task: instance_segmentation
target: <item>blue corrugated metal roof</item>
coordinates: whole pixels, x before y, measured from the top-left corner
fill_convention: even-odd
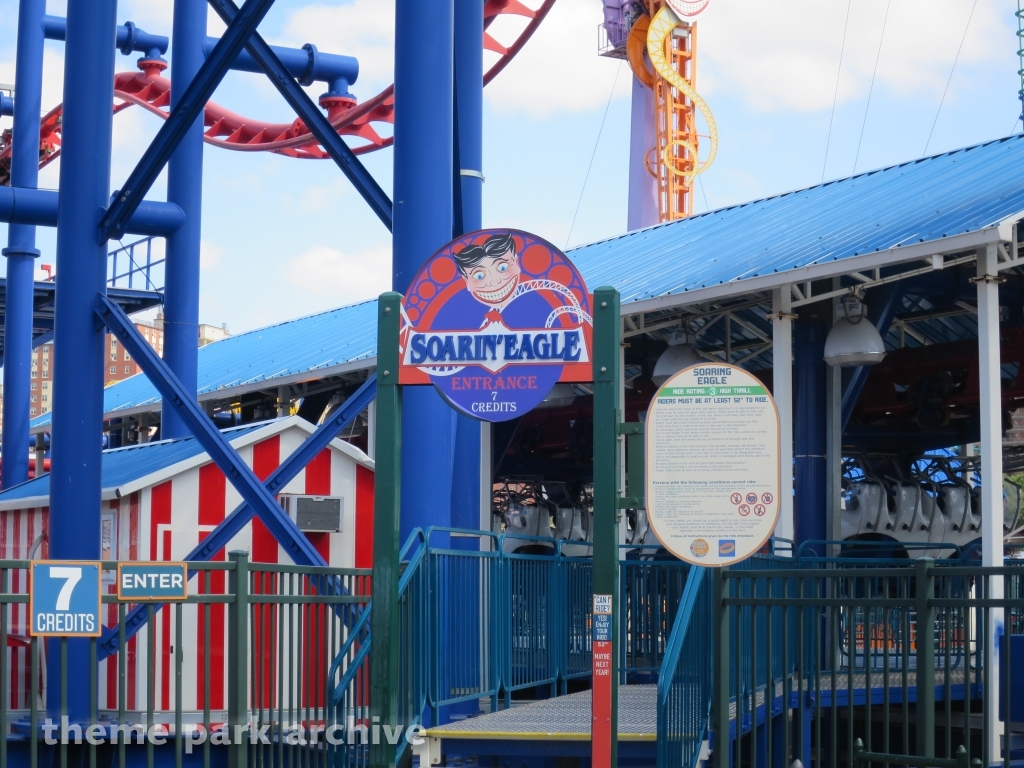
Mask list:
[[[1024,187],[1019,170],[1024,164],[1024,135],[1019,135],[679,220],[574,249],[570,254],[589,286],[612,285],[620,290],[623,304],[704,288],[981,230],[1024,210]],[[199,395],[309,373],[376,357],[376,300],[372,300],[234,336],[199,350]],[[159,402],[159,394],[142,373],[105,389],[104,413],[141,407]],[[49,425],[49,413],[32,420],[33,429]]]
[[[103,451],[101,485],[105,492],[171,466],[204,452],[202,447],[192,436],[184,438],[161,441]],[[48,497],[50,489],[50,474],[43,475],[0,492],[0,504],[27,498]],[[271,422],[259,422],[223,430],[224,436],[233,441],[266,426]]]
[[[1024,186],[1020,170],[1024,161],[1024,136],[1018,135],[752,202],[717,210],[577,248],[570,253],[591,289],[603,284],[618,287],[624,304],[790,270],[985,229],[1024,210]]]
[[[237,335],[203,347],[198,352],[198,382],[200,395],[225,389],[241,387],[329,369],[374,357],[376,353],[376,299],[340,308]],[[104,392],[104,413],[159,403],[160,394],[144,374],[137,375],[107,387]],[[32,428],[49,425],[51,416],[47,413],[32,420]]]

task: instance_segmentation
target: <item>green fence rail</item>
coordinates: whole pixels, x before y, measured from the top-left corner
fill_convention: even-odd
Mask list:
[[[104,562],[103,624],[118,627],[121,652],[100,662],[97,656],[98,639],[87,639],[92,657],[88,723],[48,723],[47,711],[67,713],[67,638],[47,639],[27,636],[28,561],[0,561],[0,648],[7,648],[6,662],[0,665],[0,690],[8,698],[0,712],[0,766],[129,766],[230,764],[239,768],[289,760],[327,766],[321,740],[330,711],[326,672],[369,598],[369,570],[303,567],[249,562],[247,553],[231,553],[229,561],[189,564],[193,578],[186,602],[148,605],[146,626],[132,639],[125,638],[124,619],[132,604],[118,600],[114,586],[117,562]],[[58,655],[60,680],[44,680],[47,655]]]
[[[1024,693],[1010,667],[1024,647],[1016,643],[1024,623],[1024,570],[1017,565],[992,568],[944,564],[923,558],[902,566],[781,568],[722,569],[714,575],[715,675],[711,721],[715,764],[789,766],[798,758],[806,767],[897,764],[952,765],[980,758],[984,766],[1024,758]],[[854,753],[859,741],[864,754]],[[990,631],[997,641],[987,642]]]

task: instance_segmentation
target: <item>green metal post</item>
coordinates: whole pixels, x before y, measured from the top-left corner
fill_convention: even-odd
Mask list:
[[[402,392],[398,382],[400,311],[401,295],[394,292],[381,294],[378,305],[378,337],[374,530],[372,586],[373,608],[371,619],[371,688],[370,705],[372,722],[393,727],[404,725],[399,723],[399,692],[400,632],[398,600],[401,460]],[[395,765],[396,747],[382,738],[381,743],[370,746],[370,768],[390,768]]]
[[[619,425],[621,420],[619,397],[621,378],[620,360],[621,328],[619,292],[612,287],[600,287],[594,291],[594,416],[593,459],[594,483],[593,594],[613,596],[611,624],[611,745],[610,766],[617,766],[618,707],[618,617],[621,607],[615,604],[618,597],[618,535],[620,458]]]
[[[917,655],[917,751],[920,757],[933,757],[935,745],[935,610],[933,604],[935,594],[934,575],[933,571],[934,559],[923,557],[916,561],[917,593],[916,599]],[[946,685],[950,684],[947,678]]]
[[[724,577],[725,568],[715,568],[713,572],[713,612],[714,620],[712,630],[714,634],[712,712],[713,746],[716,764],[729,765],[730,740],[729,735],[730,722],[729,701],[729,691],[730,675],[729,665],[730,645],[729,608],[723,603],[726,596],[726,581]]]
[[[245,736],[248,724],[248,617],[249,607],[248,594],[249,590],[248,553],[243,551],[231,551],[228,556],[234,567],[229,573],[229,593],[234,597],[229,606],[228,632],[229,636],[228,663],[228,715],[231,744],[229,748],[229,768],[246,768],[248,752]],[[242,739],[235,738],[238,733],[243,734]]]

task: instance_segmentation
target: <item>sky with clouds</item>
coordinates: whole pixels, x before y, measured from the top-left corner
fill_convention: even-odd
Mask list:
[[[1010,0],[822,0],[713,0],[698,20],[698,88],[714,112],[720,135],[719,156],[698,185],[697,211],[729,205],[1002,136],[1020,129],[1015,6]],[[521,54],[486,88],[484,124],[484,225],[517,227],[538,233],[560,246],[572,246],[624,232],[626,220],[631,75],[626,64],[596,56],[602,0],[560,0]],[[235,333],[370,297],[389,288],[391,238],[332,163],[206,147],[204,177],[201,322],[227,325]],[[351,90],[362,101],[392,82],[395,0],[279,0],[260,28],[269,43],[298,46],[311,41],[322,51],[357,56],[361,75]],[[232,111],[265,121],[289,122],[295,117],[264,76],[230,72],[213,98]],[[112,187],[119,187],[159,127],[160,119],[132,107],[115,117]],[[153,33],[170,33],[173,0],[121,0],[117,17]],[[0,83],[13,83],[17,1],[0,0]],[[60,102],[64,80],[62,43],[46,43],[43,109]],[[391,188],[391,151],[386,149],[363,157],[385,191]],[[41,264],[54,262],[54,232],[40,229]],[[493,34],[506,44],[516,37],[518,20],[506,20]],[[40,186],[57,187],[59,160],[42,171]],[[117,71],[131,71],[137,58],[118,55]],[[66,2],[49,0],[48,13],[64,16]],[[224,27],[211,12],[208,34],[218,35]],[[163,200],[165,183],[162,177],[150,195]],[[322,83],[306,89],[315,97],[324,90]]]

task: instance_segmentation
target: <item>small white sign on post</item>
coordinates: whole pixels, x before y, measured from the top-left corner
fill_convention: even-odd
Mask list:
[[[718,566],[735,564],[760,550],[773,532],[780,510],[779,417],[773,398],[761,382],[743,369],[730,365],[701,364],[682,370],[661,386],[648,409],[646,421],[646,504],[650,526],[664,547],[678,557],[695,565]]]

